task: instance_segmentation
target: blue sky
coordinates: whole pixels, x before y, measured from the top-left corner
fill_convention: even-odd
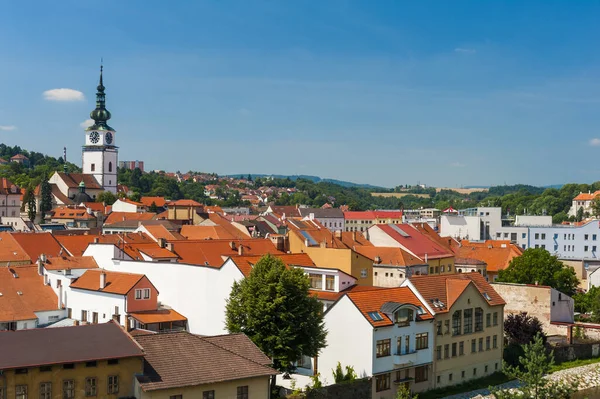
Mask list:
[[[483,185],[525,183],[539,185],[600,180],[600,167],[596,159],[600,150],[600,56],[597,43],[600,36],[600,2],[538,1],[299,1],[72,1],[50,2],[3,2],[0,30],[0,141],[58,156],[67,145],[69,160],[80,164],[84,134],[81,126],[93,108],[100,57],[104,57],[107,106],[111,113],[121,160],[144,159],[147,169],[188,170],[227,173],[307,174],[386,186],[419,182],[439,186]],[[43,92],[62,88],[74,90],[59,92]]]

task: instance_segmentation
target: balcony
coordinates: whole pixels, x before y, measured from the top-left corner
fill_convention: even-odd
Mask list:
[[[394,367],[397,368],[406,367],[416,363],[417,359],[417,351],[414,350],[407,353],[401,354],[403,353],[394,353],[393,358]]]

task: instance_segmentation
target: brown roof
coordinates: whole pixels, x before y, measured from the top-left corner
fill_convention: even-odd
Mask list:
[[[83,181],[86,189],[97,189],[101,190],[102,188],[93,175],[89,174],[75,173],[67,173],[57,172],[59,176],[65,183],[69,188],[79,188],[79,184]]]
[[[379,327],[393,325],[393,321],[384,313],[380,311],[382,306],[388,302],[395,302],[401,304],[410,304],[423,309],[424,313],[419,315],[417,320],[427,320],[433,317],[427,310],[425,306],[408,287],[398,287],[396,288],[389,288],[377,290],[368,290],[351,292],[347,294],[348,297],[373,327]],[[369,316],[369,312],[376,312],[381,316],[381,320],[375,320]]]
[[[277,374],[277,371],[263,364],[264,358],[259,362],[252,360],[258,358],[255,350],[247,351],[250,346],[247,342],[237,342],[233,340],[250,341],[247,337],[241,334],[235,335],[230,338],[205,338],[183,331],[178,332],[151,334],[134,336],[138,343],[144,348],[145,354],[144,377],[138,377],[141,386],[144,391],[195,386],[255,377],[266,377]]]
[[[473,284],[478,291],[485,297],[486,293],[490,300],[487,301],[491,306],[504,305],[505,303],[502,298],[485,279],[482,275],[476,272],[465,273],[442,275],[429,275],[411,276],[410,281],[420,294],[437,313],[443,313],[448,312],[456,300],[469,284]],[[440,308],[433,305],[433,299],[437,299],[445,305]]]
[[[139,281],[145,277],[143,274],[137,274],[111,271],[107,271],[102,269],[90,269],[85,271],[82,275],[70,284],[70,288],[74,288],[122,295],[126,295]],[[104,289],[100,289],[100,273],[106,273],[106,284]]]
[[[132,317],[141,323],[146,324],[161,323],[166,322],[187,321],[187,318],[179,313],[172,309],[157,309],[157,310],[137,312],[129,312],[128,315]]]
[[[55,270],[78,269],[92,269],[99,268],[93,257],[89,256],[76,256],[72,257],[63,256],[59,257],[49,257],[43,267],[47,270]]]
[[[58,310],[58,299],[51,287],[44,284],[43,277],[38,274],[37,266],[21,266],[17,267],[0,267],[0,321],[4,322],[22,320],[27,320],[38,319],[34,312],[41,311]],[[14,271],[18,277],[14,277],[12,271]],[[0,364],[2,361],[2,356],[0,356]]]
[[[0,347],[3,348],[0,358],[0,369],[6,369],[21,368],[45,365],[83,362],[87,361],[119,358],[138,357],[144,356],[142,350],[122,328],[113,322],[102,324],[94,324],[79,326],[52,328],[42,328],[5,332],[0,332]]]
[[[284,214],[286,218],[293,217],[300,217],[301,215],[296,206],[281,206],[271,205],[270,208],[271,209],[273,214],[280,218],[284,216]]]
[[[138,213],[140,212],[111,212],[106,219],[104,223],[106,225],[114,224],[115,223],[125,221],[141,221],[150,220],[155,219],[156,213],[150,212]]]
[[[507,240],[490,240],[483,242],[471,242],[463,240],[460,247],[455,249],[456,256],[460,258],[475,259],[487,263],[487,272],[497,272],[506,268],[512,259],[519,256],[523,253],[523,249]]]
[[[0,178],[0,194],[5,195],[21,195],[21,189],[5,177],[1,177],[3,178]]]
[[[203,337],[210,342],[228,350],[241,355],[257,363],[267,366],[271,365],[272,361],[249,339],[248,339],[246,335],[238,333],[239,334],[228,334]]]
[[[62,193],[59,187],[55,184],[50,184],[51,188],[52,195],[56,197],[57,199],[58,200],[64,204],[71,205],[73,204],[73,202],[69,197]],[[37,188],[41,187],[39,184],[36,189],[36,192]],[[35,194],[38,195],[37,193]]]

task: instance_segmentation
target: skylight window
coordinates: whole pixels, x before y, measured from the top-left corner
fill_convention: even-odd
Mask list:
[[[491,297],[486,293],[488,292],[483,292],[483,295],[486,300],[491,301]]]
[[[369,317],[374,321],[379,321],[383,320],[382,316],[377,312],[368,312]]]

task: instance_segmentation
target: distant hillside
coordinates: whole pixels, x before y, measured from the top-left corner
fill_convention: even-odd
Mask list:
[[[283,179],[290,177],[289,178],[294,181],[298,179],[304,179],[312,181],[316,183],[322,182],[331,183],[339,185],[343,187],[356,187],[370,189],[385,189],[385,187],[376,186],[368,184],[361,184],[333,179],[326,178],[324,179],[317,176],[305,175],[288,175],[290,176],[282,175],[254,174],[250,174],[253,177],[269,178],[268,177]],[[240,178],[246,178],[249,174],[234,174],[232,175],[226,175],[227,177]]]

